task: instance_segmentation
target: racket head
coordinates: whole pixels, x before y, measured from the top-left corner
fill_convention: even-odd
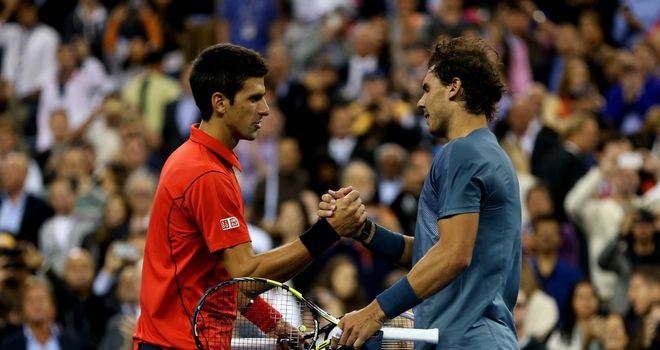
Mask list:
[[[312,349],[318,337],[319,313],[295,290],[278,282],[257,278],[244,277],[229,280],[221,283],[208,290],[197,304],[193,318],[193,332],[198,349],[210,350],[221,349],[280,349],[303,350]]]

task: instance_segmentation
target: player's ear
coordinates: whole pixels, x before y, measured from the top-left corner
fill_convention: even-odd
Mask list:
[[[454,77],[449,85],[449,87],[448,96],[449,100],[453,100],[460,96],[460,91],[462,86],[462,82],[459,77]]]
[[[211,101],[214,111],[221,115],[222,115],[226,112],[227,108],[229,105],[229,101],[227,97],[223,94],[219,92],[215,92],[211,97]]]

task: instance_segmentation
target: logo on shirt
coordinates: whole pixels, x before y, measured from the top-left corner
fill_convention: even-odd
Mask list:
[[[227,230],[236,228],[240,226],[240,224],[237,218],[235,217],[229,217],[220,220],[222,230]]]

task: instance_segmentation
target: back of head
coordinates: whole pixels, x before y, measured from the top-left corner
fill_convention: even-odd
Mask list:
[[[501,98],[504,91],[504,85],[501,78],[499,61],[496,51],[489,46],[485,40],[478,38],[459,37],[449,40],[445,40],[437,43],[429,61],[429,68],[441,82],[445,86],[449,85],[454,78],[460,78],[462,85],[460,99],[464,102],[466,111],[477,115],[484,114],[488,120],[492,120],[495,115],[496,105]]]
[[[201,52],[193,62],[189,79],[194,99],[200,111],[203,120],[209,120],[213,112],[211,96],[215,93],[222,93],[232,103],[237,92],[242,88],[245,81],[250,78],[263,78],[268,72],[267,65],[261,56],[254,51],[232,44],[223,43],[209,47]]]

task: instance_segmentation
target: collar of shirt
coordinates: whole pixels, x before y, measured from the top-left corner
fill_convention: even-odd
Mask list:
[[[59,335],[60,331],[55,325],[51,326],[51,329],[49,337],[46,342],[42,345],[34,336],[31,331],[28,325],[24,325],[23,328],[24,335],[26,339],[26,349],[30,350],[35,349],[52,350],[59,349],[59,344],[57,340]]]
[[[190,140],[200,144],[206,147],[212,151],[235,167],[240,171],[243,171],[236,155],[223,144],[221,142],[199,129],[199,124],[195,124],[191,127]]]

